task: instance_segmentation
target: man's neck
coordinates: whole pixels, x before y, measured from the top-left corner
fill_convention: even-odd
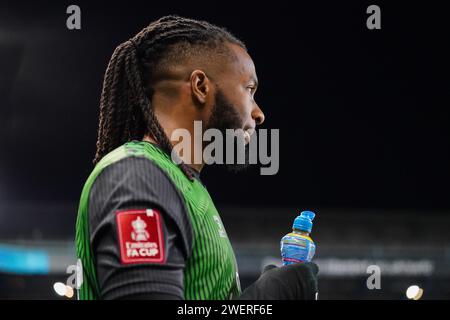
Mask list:
[[[193,158],[194,152],[192,149],[191,156],[192,154],[191,159],[185,159],[181,156],[178,155],[182,161],[188,165],[192,168],[199,173],[200,173],[204,165],[203,161],[202,159],[202,163],[198,164],[194,163]],[[142,140],[145,141],[152,143],[156,145],[160,145],[159,144],[151,135],[146,134],[143,138]],[[173,148],[174,143],[171,142]],[[194,134],[190,135],[193,136],[193,135]]]

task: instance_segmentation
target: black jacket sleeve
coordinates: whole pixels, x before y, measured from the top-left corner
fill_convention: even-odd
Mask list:
[[[89,216],[90,238],[95,261],[101,299],[154,298],[163,297],[169,299],[184,299],[183,275],[186,262],[191,253],[192,241],[192,227],[181,195],[167,175],[156,165],[151,160],[141,157],[129,157],[110,165],[101,172],[92,186],[89,199]],[[121,259],[120,240],[116,217],[117,213],[126,209],[140,210],[155,209],[160,212],[161,220],[161,231],[163,235],[165,258],[162,263],[140,263],[124,264]]]

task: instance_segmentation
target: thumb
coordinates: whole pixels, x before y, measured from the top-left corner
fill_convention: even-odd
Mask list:
[[[263,270],[261,274],[263,274],[268,271],[272,269],[277,268],[277,266],[273,264],[268,264],[270,265],[266,265]]]

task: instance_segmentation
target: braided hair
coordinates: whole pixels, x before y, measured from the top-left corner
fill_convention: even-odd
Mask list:
[[[245,49],[245,45],[223,28],[211,24],[207,22],[184,18],[174,15],[170,15],[153,22],[129,40],[119,45],[115,50],[109,62],[104,78],[100,102],[100,110],[97,147],[94,164],[98,163],[102,157],[114,149],[131,140],[141,140],[147,134],[152,136],[161,148],[170,155],[172,151],[172,145],[155,115],[151,100],[153,92],[151,80],[152,76],[164,71],[164,65],[170,64],[180,60],[180,55],[193,55],[206,50],[195,50],[199,48],[213,50],[225,50],[224,42],[234,43]],[[183,162],[179,165],[188,178],[194,178],[191,169]]]

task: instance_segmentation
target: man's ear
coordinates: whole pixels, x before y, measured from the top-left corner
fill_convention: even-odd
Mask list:
[[[208,94],[210,93],[211,88],[211,84],[210,80],[204,72],[200,70],[197,69],[191,72],[190,78],[191,88],[193,96],[200,104],[205,104],[207,101]]]

